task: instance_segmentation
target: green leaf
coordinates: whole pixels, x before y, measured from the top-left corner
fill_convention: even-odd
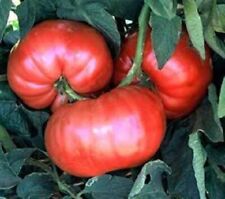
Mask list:
[[[97,2],[102,4],[103,4],[106,10],[111,14],[117,17],[130,20],[135,20],[137,19],[143,4],[143,0],[121,0],[115,0],[111,1],[107,0],[98,0]],[[96,2],[96,1],[97,0],[93,0],[92,2]]]
[[[11,168],[16,175],[19,175],[19,173],[26,160],[28,159],[35,150],[34,148],[23,148],[21,149],[15,149],[6,154],[6,157],[8,161]]]
[[[220,5],[216,5],[215,15],[214,16],[212,22],[214,30],[217,32],[225,33],[225,4],[218,4]]]
[[[16,12],[16,13],[18,17],[20,30],[20,34],[21,38],[25,36],[25,35],[31,28],[34,25],[35,21],[35,7],[34,3],[31,2],[33,1],[27,0],[25,1],[24,1],[17,7]]]
[[[29,133],[31,137],[29,138],[33,145],[33,146],[37,147],[41,149],[44,149],[43,143],[44,145],[43,134],[44,126],[48,120],[50,116],[49,113],[45,112],[46,111],[30,110],[26,108],[23,108],[22,111],[24,114],[24,118],[28,123],[30,127],[29,130],[30,128],[30,133]],[[31,132],[32,130],[33,132],[32,134]]]
[[[151,9],[154,13],[154,14],[159,16],[170,20],[171,19],[175,17],[176,15],[177,1],[175,0],[169,0],[171,1],[165,0],[156,0],[158,1],[152,0],[145,0],[145,3],[148,4]]]
[[[24,199],[38,199],[43,198],[47,199],[51,197],[55,191],[55,185],[50,175],[43,173],[33,173],[31,174],[26,176],[20,183],[17,187],[17,193],[18,197],[20,197]]]
[[[1,82],[0,83],[0,101],[3,100],[9,100],[16,101],[17,99],[15,95],[12,91],[10,87],[9,88],[9,84],[5,81]]]
[[[120,45],[120,35],[117,29],[117,26],[113,17],[105,10],[110,8],[106,5],[118,6],[119,3],[117,1],[113,3],[106,3],[106,1],[99,2],[88,0],[81,1],[77,0],[72,1],[68,0],[59,0],[55,1],[43,0],[26,0],[21,3],[18,7],[16,11],[19,20],[21,36],[22,37],[29,31],[34,24],[45,19],[58,18],[56,17],[62,18],[81,21],[85,22],[89,24],[97,29],[104,34],[104,36],[108,39],[108,43],[115,56],[118,53]],[[117,8],[109,7],[113,9]],[[130,7],[126,7],[127,10]],[[121,12],[118,9],[117,12]],[[137,3],[134,5],[138,5]]]
[[[156,198],[165,199],[169,198],[165,191],[163,187],[162,180],[162,174],[164,173],[171,174],[171,169],[163,162],[159,160],[155,160],[157,161],[151,161],[145,164],[138,176],[133,186],[128,198],[131,199],[140,199],[138,198],[145,199],[154,199]]]
[[[208,97],[209,101],[211,104],[212,109],[214,117],[212,120],[214,121],[216,126],[217,126],[217,131],[215,128],[214,131],[214,135],[212,131],[210,134],[211,134],[211,140],[215,142],[220,142],[224,141],[224,138],[222,125],[220,120],[218,116],[218,107],[219,109],[218,103],[218,99],[217,95],[216,88],[213,84],[211,84],[208,89]]]
[[[198,132],[197,132],[195,133],[194,133],[189,136],[189,140],[188,144],[189,146],[193,151],[193,167],[195,176],[197,183],[198,188],[200,196],[200,199],[206,199],[205,191],[206,193],[205,184],[205,174],[204,167],[206,160],[206,153],[203,147],[202,146]]]
[[[208,26],[204,32],[205,39],[209,46],[217,53],[222,57],[225,58],[225,43],[220,39],[217,36],[212,26]]]
[[[95,3],[86,3],[88,4],[82,3],[84,4],[76,2],[79,0],[77,0],[72,3],[69,9],[67,3],[65,6],[67,7],[59,7],[57,10],[57,17],[62,18],[76,20],[85,22],[94,27],[101,32],[105,36],[108,41],[109,46],[111,49],[114,55],[117,55],[120,47],[120,35],[118,31],[116,23],[112,16],[107,12],[101,4]],[[63,4],[64,4],[64,0],[63,0]]]
[[[207,43],[212,49],[222,57],[225,58],[225,44],[216,34],[213,27],[213,18],[215,17],[216,11],[216,0],[206,0],[208,1],[204,1],[200,7],[200,9],[199,9],[202,14],[201,15],[202,20],[204,29],[204,36]]]
[[[225,164],[225,149],[224,144],[212,146],[213,145],[208,144],[206,148],[207,153],[208,157],[208,166],[206,169],[206,184],[207,194],[209,199],[220,198],[224,198],[225,196],[225,174],[223,169]]]
[[[135,20],[137,19],[141,9],[143,5],[143,0],[138,0],[140,1],[134,0],[122,0],[124,1],[118,0],[109,1],[107,0],[97,0],[99,1],[93,0],[81,0],[83,1],[76,0],[70,1],[72,0],[56,0],[58,9],[59,8],[66,8],[70,9],[73,7],[77,7],[89,4],[99,4],[99,6],[103,8],[107,11],[112,15],[116,17],[123,18],[121,19]]]
[[[43,126],[47,120],[49,116],[49,114],[43,111],[32,111],[24,107],[23,105],[11,100],[0,100],[0,123],[9,131],[14,135],[21,139],[22,138],[28,141],[34,145],[35,146],[41,148],[43,148]]]
[[[9,189],[17,185],[20,181],[20,179],[13,170],[10,165],[3,151],[1,145],[0,147],[0,189]]]
[[[15,191],[15,189],[7,189],[5,190],[0,190],[0,199],[14,199],[16,194]]]
[[[10,9],[11,9],[12,1],[10,0],[0,0],[0,20],[1,18],[0,23],[0,41],[1,41],[4,31],[6,27],[9,15]]]
[[[56,18],[56,6],[54,1],[44,0],[28,0],[24,1],[17,7],[16,12],[17,15],[19,20],[19,24],[21,37],[24,37],[27,32],[31,29],[34,24],[43,20],[47,19]]]
[[[14,46],[19,40],[20,39],[20,35],[18,30],[14,30],[16,31],[10,31],[5,34],[4,33],[3,42],[7,45]]]
[[[9,101],[1,100],[0,103],[1,108],[0,111],[0,123],[8,130],[14,134],[19,135],[25,137],[29,137],[30,133],[29,132],[29,125],[28,123],[21,113],[21,106],[19,106],[13,101]],[[3,105],[4,103],[4,107]]]
[[[28,0],[32,2],[35,7],[35,22],[39,22],[47,19],[52,19],[57,18],[56,15],[56,11],[57,7],[56,6],[56,2],[57,0],[52,1],[46,0]]]
[[[204,43],[203,28],[200,16],[199,15],[197,8],[197,4],[196,4],[195,0],[183,0],[185,17],[187,29],[192,43],[193,45],[198,51],[203,60],[204,58],[205,60],[205,48]]]
[[[69,196],[65,196],[65,197],[62,198],[64,199],[71,199],[73,198]],[[78,199],[79,199],[79,198],[78,197]]]
[[[152,13],[152,35],[153,47],[157,60],[160,69],[166,63],[174,51],[176,47],[176,45],[179,40],[181,29],[181,19],[177,16],[170,20],[164,18],[156,15]]]
[[[6,151],[9,151],[15,148],[16,147],[7,131],[4,127],[0,125],[0,142],[3,146]]]
[[[223,78],[222,86],[221,87],[219,97],[218,112],[218,116],[219,118],[223,118],[225,115],[225,78]]]
[[[86,182],[84,190],[83,189],[82,194],[91,194],[92,198],[95,199],[110,199],[110,198],[114,199],[114,198],[118,199],[122,199],[127,198],[133,184],[133,181],[127,178],[123,177],[107,175],[103,175],[103,176],[91,178]]]
[[[197,7],[199,7],[204,1],[205,0],[196,0]]]
[[[193,159],[193,155],[192,150],[188,147],[188,143],[189,135],[193,130],[194,118],[191,116],[182,120],[174,121],[168,124],[168,129],[163,143],[161,146],[161,150],[162,158],[167,165],[172,168],[172,174],[167,177],[168,187],[168,191],[172,197],[177,198],[188,199],[192,198],[197,199],[199,198],[199,194],[192,164]]]
[[[211,104],[212,108],[213,111],[215,116],[219,115],[218,114],[218,98],[216,88],[214,84],[210,84],[208,88],[208,99]],[[218,117],[217,118],[219,121]]]
[[[214,170],[211,168],[207,168],[206,171],[206,186],[208,199],[221,199],[225,198],[225,182],[220,179],[216,174]]]
[[[216,148],[210,145],[209,144],[206,148],[206,150],[208,157],[211,161],[215,162],[215,164],[223,166],[221,165],[225,165],[225,146],[221,145],[220,146],[216,146]]]
[[[205,134],[212,142],[220,142],[224,140],[223,135],[223,129],[217,115],[217,98],[213,99],[213,97],[216,97],[216,94],[210,94],[216,91],[212,89],[215,88],[211,86],[209,90],[209,100],[205,99],[196,111],[195,114],[195,119],[194,130],[192,131],[197,131],[199,130]]]
[[[8,53],[9,55],[10,49],[6,46],[0,46],[0,61],[1,65],[0,70],[0,74],[5,74],[7,71]]]
[[[2,148],[0,148],[0,189],[9,189],[15,186],[19,183],[21,179],[18,176],[25,162],[35,150],[36,149],[28,148],[18,149],[14,149],[4,155]]]

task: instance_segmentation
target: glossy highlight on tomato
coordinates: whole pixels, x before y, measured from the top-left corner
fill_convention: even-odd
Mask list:
[[[152,47],[150,35],[150,30],[148,30],[147,37],[145,43],[144,53],[142,67],[143,71],[148,75],[155,86],[156,91],[160,96],[163,102],[167,117],[171,119],[182,117],[192,112],[206,94],[208,86],[212,79],[212,69],[210,52],[208,47],[206,47],[206,59],[203,61],[197,51],[191,46],[187,32],[183,32],[174,52],[161,71],[158,67],[157,61]],[[130,60],[134,58],[137,40],[137,33],[133,33],[132,35],[128,36],[123,44],[121,53],[115,62],[116,64],[113,80],[115,84],[118,84],[129,70],[131,64]],[[120,72],[123,71],[123,74]]]
[[[45,145],[48,153],[53,162],[63,170],[73,175],[83,177],[97,176],[114,170],[134,167],[143,163],[153,156],[159,148],[164,136],[166,126],[165,113],[160,98],[147,88],[135,86],[130,86],[126,87],[113,89],[109,92],[102,95],[96,99],[90,99],[84,100],[71,104],[67,104],[57,109],[48,122],[45,134]]]
[[[8,67],[8,77],[9,83],[14,92],[24,101],[24,103],[34,108],[44,108],[54,103],[57,96],[57,90],[54,85],[61,76],[66,79],[73,90],[81,94],[94,92],[103,88],[110,81],[112,73],[112,60],[110,51],[102,35],[93,28],[85,24],[79,22],[64,20],[47,20],[33,27],[30,32],[26,35],[12,51],[9,58]]]

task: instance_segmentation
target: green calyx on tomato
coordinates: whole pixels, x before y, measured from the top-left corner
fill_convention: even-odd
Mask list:
[[[58,108],[64,104],[71,102],[73,102],[77,100],[82,100],[86,98],[78,94],[71,88],[66,79],[62,76],[55,82],[54,86],[57,91],[57,95],[54,101],[51,105],[51,111],[53,112]]]

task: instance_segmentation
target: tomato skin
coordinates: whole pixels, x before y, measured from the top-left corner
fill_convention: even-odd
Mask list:
[[[102,35],[90,26],[79,22],[62,20],[47,20],[35,26],[31,30],[12,51],[9,58],[8,67],[8,78],[10,86],[19,97],[28,105],[34,108],[44,108],[52,104],[57,95],[57,92],[54,86],[55,82],[62,76],[66,79],[72,88],[72,89],[81,94],[94,92],[101,89],[110,81],[112,73],[112,60],[110,52],[106,43]]]
[[[51,111],[53,112],[57,111],[55,110],[57,109],[61,106],[69,102],[68,97],[64,94],[58,93],[56,97],[51,105]]]
[[[137,37],[136,33],[129,35],[129,37],[125,38],[125,40],[121,47],[121,51],[119,56],[114,62],[113,82],[116,85],[118,85],[123,79],[127,74],[133,63],[133,60],[135,56],[135,48],[137,41]],[[133,83],[137,83],[138,81],[137,77],[136,79],[133,80]]]
[[[210,52],[208,47],[206,47],[206,59],[202,60],[199,54],[194,48],[190,46],[188,34],[185,32],[183,32],[174,52],[170,59],[167,62],[162,70],[158,70],[156,58],[151,46],[150,39],[148,41],[145,49],[147,53],[145,54],[143,62],[143,70],[149,75],[151,79],[154,83],[161,98],[163,102],[168,118],[172,119],[179,118],[188,114],[192,112],[202,99],[206,93],[209,85],[212,79],[212,69]]]
[[[212,69],[210,52],[208,47],[206,47],[206,59],[203,61],[198,53],[194,48],[190,46],[188,35],[184,30],[174,52],[171,57],[164,66],[162,70],[158,69],[157,61],[151,43],[150,34],[147,34],[145,45],[142,67],[143,71],[148,75],[155,86],[156,90],[162,99],[167,116],[169,119],[173,119],[182,117],[192,112],[202,99],[206,93],[208,86],[212,79]],[[127,42],[123,45],[128,45],[127,43],[133,43],[133,49],[130,44],[129,50],[130,52],[132,48],[134,53],[135,51],[137,39],[137,33],[134,33],[132,36],[127,38]],[[126,54],[126,52],[121,52],[121,54]],[[127,54],[128,56],[132,53],[128,52]],[[116,73],[115,71],[114,75],[115,77]],[[120,67],[123,68],[122,64]]]
[[[45,145],[49,156],[57,166],[68,173],[76,176],[87,177],[100,175],[110,171],[137,166],[145,162],[156,153],[164,136],[165,128],[165,114],[162,103],[158,96],[146,88],[135,86],[127,86],[129,87],[117,88],[102,95],[96,99],[83,100],[72,104],[67,104],[57,109],[48,122],[45,134]]]

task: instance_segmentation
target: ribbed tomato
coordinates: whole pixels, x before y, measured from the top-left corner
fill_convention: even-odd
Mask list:
[[[35,26],[31,30],[19,43],[13,50],[10,55],[8,65],[8,78],[10,86],[19,97],[28,105],[34,108],[45,108],[53,103],[57,95],[57,91],[53,84],[61,77],[64,77],[75,91],[79,93],[88,93],[97,91],[103,88],[110,80],[112,73],[112,60],[110,52],[106,43],[102,35],[93,28],[85,24],[78,22],[62,20],[47,20]]]
[[[162,70],[158,69],[157,61],[151,44],[150,31],[149,32],[146,39],[143,59],[142,68],[154,84],[156,89],[162,100],[167,114],[168,118],[178,118],[186,115],[193,111],[194,109],[205,95],[212,78],[212,74],[211,57],[208,49],[206,46],[206,59],[203,61],[198,53],[190,44],[189,38],[187,33],[183,32],[174,52],[169,60],[167,61]],[[137,33],[134,33],[127,38],[123,44],[121,53],[115,63],[117,63],[114,74],[114,82],[118,83],[128,71],[131,66],[131,61],[127,60],[132,60],[135,52],[137,40]],[[123,74],[119,71],[123,70]]]
[[[136,86],[127,86],[129,87],[117,88],[102,95],[98,98],[79,101],[73,104],[67,104],[57,109],[48,122],[45,134],[45,144],[50,158],[63,170],[73,175],[86,177],[100,175],[107,172],[119,169],[134,167],[145,162],[156,153],[164,136],[165,128],[165,115],[162,103],[158,96],[153,93],[149,89]]]

